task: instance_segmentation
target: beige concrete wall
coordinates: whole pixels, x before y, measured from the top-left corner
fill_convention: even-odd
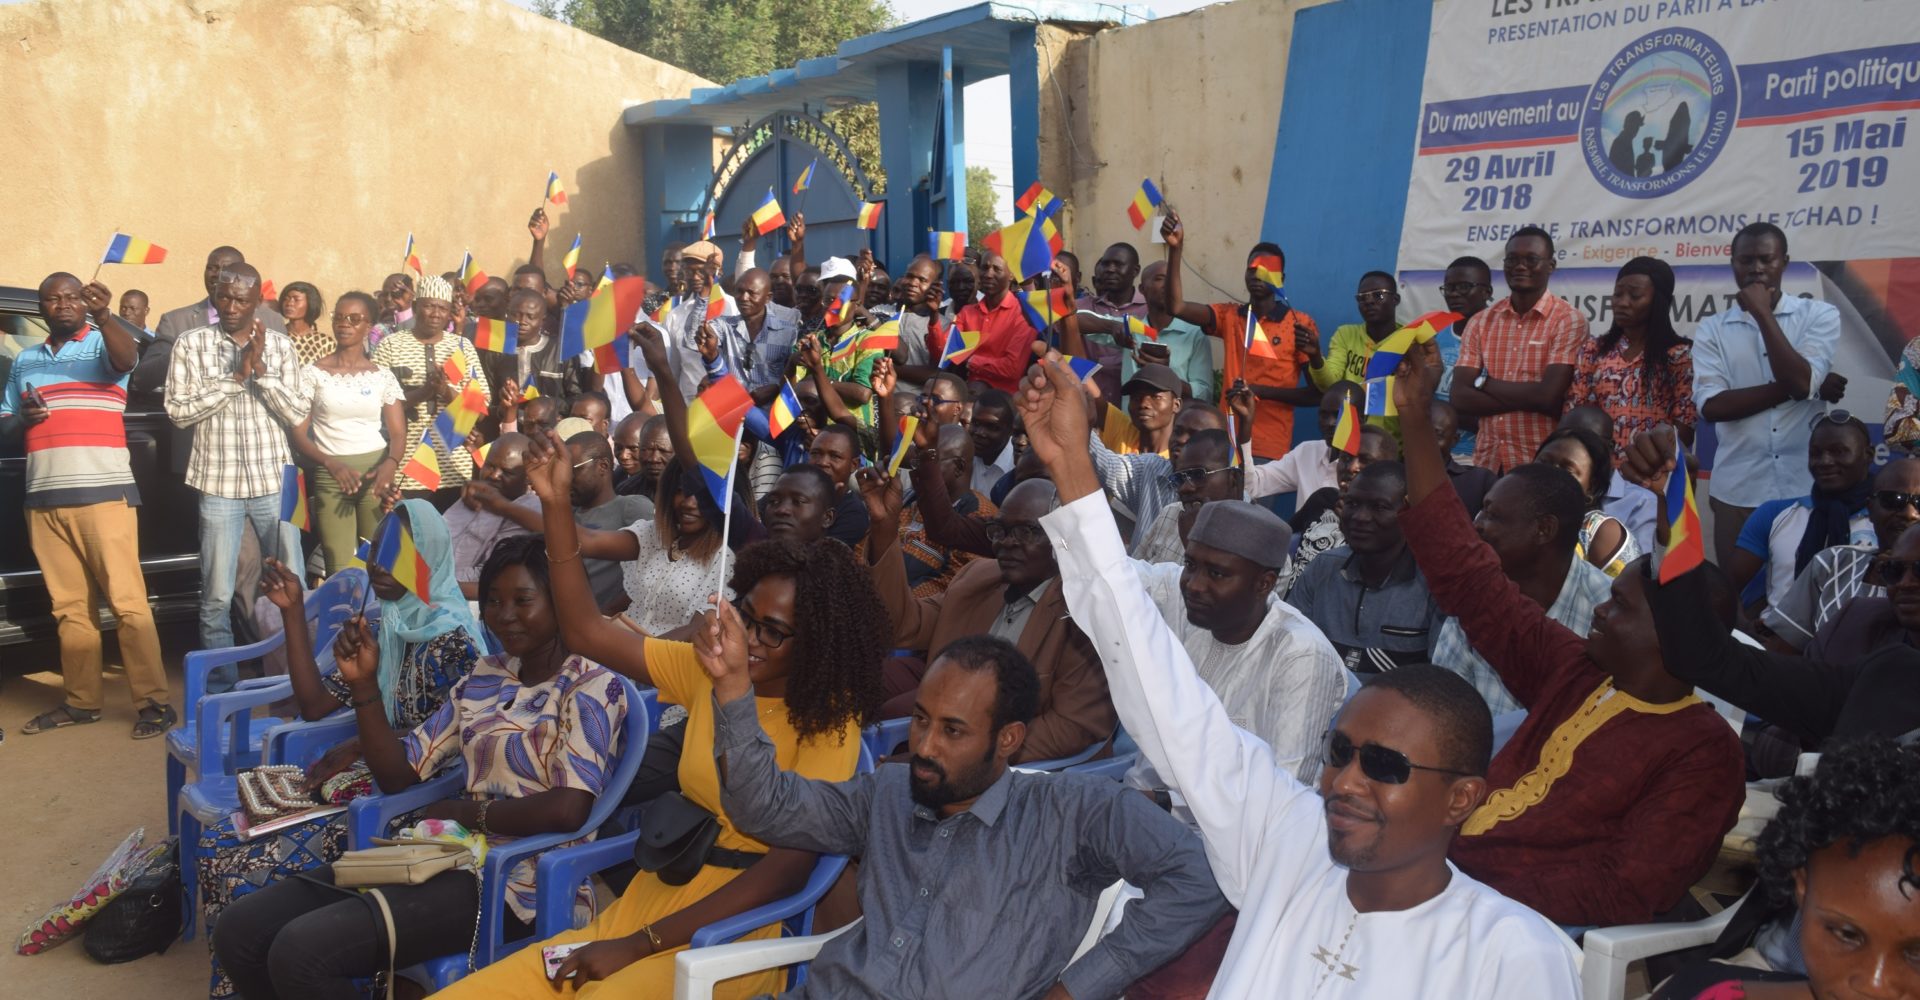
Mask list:
[[[1041,169],[1044,182],[1068,200],[1066,239],[1088,268],[1108,243],[1133,242],[1149,262],[1162,256],[1147,230],[1134,231],[1125,211],[1142,178],[1151,177],[1189,229],[1187,264],[1233,297],[1244,297],[1242,278],[1246,250],[1264,213],[1295,11],[1327,0],[1234,0],[1181,15],[1079,38],[1057,29],[1041,29]],[[1211,300],[1221,295],[1188,275],[1188,297]]]
[[[584,234],[583,263],[642,259],[639,144],[619,118],[625,103],[684,95],[703,79],[497,0],[42,0],[0,8],[0,96],[9,131],[0,160],[0,216],[13,220],[0,251],[0,284],[32,285],[52,270],[89,273],[115,227],[168,248],[163,266],[107,266],[101,278],[117,291],[136,286],[150,291],[156,310],[198,299],[205,253],[223,241],[236,245],[277,285],[308,279],[328,298],[353,287],[370,289],[398,266],[409,230],[430,271],[454,268],[468,247],[489,274],[509,274],[529,252],[525,225],[550,170],[558,170],[571,200],[555,209],[548,270],[555,275],[576,230]]]

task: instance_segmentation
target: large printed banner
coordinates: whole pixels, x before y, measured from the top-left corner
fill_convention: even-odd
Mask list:
[[[1920,330],[1920,59],[1920,0],[1439,0],[1434,11],[1414,165],[1399,257],[1407,298],[1422,309],[1439,304],[1439,276],[1454,257],[1472,253],[1492,263],[1498,295],[1504,240],[1519,225],[1539,224],[1554,234],[1559,260],[1552,288],[1585,311],[1599,333],[1608,327],[1613,279],[1619,264],[1637,255],[1658,256],[1675,266],[1679,283],[1675,321],[1684,335],[1703,317],[1730,307],[1737,290],[1728,266],[1731,237],[1748,222],[1768,220],[1787,232],[1792,259],[1786,290],[1836,303],[1843,315],[1844,341],[1835,368],[1851,380],[1844,406],[1877,423],[1900,352]]]

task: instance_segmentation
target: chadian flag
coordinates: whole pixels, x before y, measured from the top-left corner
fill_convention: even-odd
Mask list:
[[[467,380],[470,374],[469,362],[463,351],[455,350],[442,360],[441,369],[447,380],[457,385]]]
[[[576,272],[582,246],[582,235],[577,233],[575,239],[563,258],[563,265],[570,280]]]
[[[261,286],[261,301],[266,302],[278,302],[278,294],[274,284],[270,279],[263,278]]]
[[[771,187],[770,186],[764,201],[750,214],[758,234],[764,235],[785,225],[786,219]]]
[[[1259,254],[1250,259],[1248,267],[1254,271],[1257,278],[1274,290],[1276,295],[1282,294],[1284,283],[1284,263],[1278,255],[1270,254]]]
[[[1124,320],[1126,329],[1129,334],[1137,338],[1143,338],[1157,342],[1159,334],[1158,329],[1146,323],[1144,319],[1132,316],[1124,316]]]
[[[410,231],[407,237],[406,246],[403,258],[403,267],[413,272],[417,277],[423,275],[423,266],[414,248],[414,236]]]
[[[715,215],[711,210],[704,214],[701,225],[701,238],[711,240],[717,233]]]
[[[1143,179],[1127,210],[1129,218],[1136,230],[1144,227],[1153,214],[1153,210],[1157,209],[1163,205],[1163,198],[1151,179]]]
[[[567,204],[567,196],[561,184],[557,172],[550,172],[545,191],[545,197],[548,202],[559,205]]]
[[[435,419],[432,430],[438,434],[443,444],[450,450],[464,442],[478,420],[488,412],[489,402],[485,393],[476,381],[468,381],[460,393]]]
[[[960,363],[966,361],[978,348],[984,339],[981,331],[965,331],[955,327],[949,333],[940,357],[937,367],[944,368],[950,363]]]
[[[631,327],[639,313],[646,290],[646,278],[636,275],[616,279],[600,288],[586,301],[570,304],[563,312],[561,340],[562,357],[573,358],[582,353],[594,352],[596,368],[601,374],[621,370],[617,367],[601,370],[602,365],[611,365],[626,359],[624,333]]]
[[[431,571],[428,563],[417,548],[408,522],[405,518],[389,516],[374,562],[423,602],[431,605]]]
[[[1084,359],[1068,355],[1063,355],[1062,360],[1071,370],[1079,381],[1084,382],[1100,370],[1102,365],[1089,359]]]
[[[513,322],[487,317],[477,317],[472,341],[477,348],[503,354],[513,354],[517,353],[519,324]]]
[[[730,373],[711,383],[687,408],[687,430],[688,440],[714,502],[724,511],[731,510],[729,479],[737,460],[736,439],[747,411],[753,406],[751,396],[737,377]]]
[[[792,187],[792,193],[796,196],[809,189],[817,162],[817,156],[802,172],[795,181]]]
[[[1704,539],[1699,511],[1689,477],[1685,449],[1675,438],[1675,465],[1666,488],[1666,515],[1668,523],[1668,539],[1659,571],[1659,580],[1663,585],[1703,564],[1705,560]]]
[[[899,347],[900,339],[900,328],[898,319],[888,320],[865,334],[860,341],[859,348],[862,353],[870,351],[877,352],[891,351]]]
[[[1064,240],[1051,218],[1030,216],[990,234],[983,239],[983,246],[1005,260],[1016,281],[1023,282],[1036,275],[1048,273],[1054,258],[1064,247]]]
[[[431,445],[423,439],[417,446],[402,469],[402,474],[420,484],[422,488],[431,491],[438,490],[442,482],[442,475],[439,465],[437,454]]]
[[[856,227],[863,230],[876,230],[885,203],[879,202],[863,202],[856,219]]]
[[[1358,455],[1361,445],[1363,420],[1350,396],[1343,396],[1340,415],[1331,442],[1333,448],[1351,455]]]
[[[1247,355],[1277,360],[1281,355],[1262,326],[1262,322],[1255,314],[1251,302],[1247,309],[1244,348]]]
[[[596,286],[595,294],[609,286],[616,280],[611,268],[610,262],[603,262],[603,272]]]
[[[827,329],[834,329],[850,318],[851,307],[854,289],[851,281],[841,287],[834,300],[825,307],[823,321]]]
[[[791,382],[783,382],[779,394],[770,405],[768,420],[770,438],[778,438],[783,432],[796,423],[802,411],[802,406]]]
[[[932,231],[930,235],[930,254],[934,259],[955,260],[964,259],[967,249],[967,235],[963,232]]]
[[[489,279],[487,274],[476,266],[472,255],[469,250],[464,256],[459,274],[460,279],[466,292],[470,296],[474,295]]]
[[[371,555],[371,542],[367,539],[361,538],[351,560],[350,560],[347,567],[364,569]]]
[[[1240,453],[1241,449],[1237,433],[1237,420],[1235,415],[1230,409],[1227,414],[1229,439],[1232,445],[1229,468],[1242,468],[1241,457]]]
[[[1063,207],[1063,202],[1052,192],[1036,180],[1016,202],[1016,209],[1031,216],[1043,217],[1050,216]]]
[[[666,321],[676,304],[672,298],[663,298],[658,307],[651,312],[647,318],[656,326],[664,328]]]
[[[306,532],[312,532],[312,526],[303,471],[293,464],[283,466],[283,476],[280,519]]]
[[[1058,320],[1074,312],[1075,308],[1071,290],[1064,285],[1055,288],[1019,293],[1017,299],[1025,315],[1036,331],[1042,331]]]
[[[902,418],[897,439],[887,465],[887,473],[889,477],[897,476],[900,468],[911,446],[920,421],[917,415],[909,415]]]
[[[166,249],[148,241],[115,232],[100,263],[155,264],[164,262],[167,254]]]
[[[1369,415],[1392,417],[1399,415],[1393,397],[1393,384],[1396,376],[1389,375],[1365,380],[1365,413]]]
[[[721,317],[724,312],[726,304],[726,296],[717,277],[709,286],[707,300],[704,313],[704,321],[711,322]]]
[[[1365,378],[1385,377],[1396,373],[1407,351],[1415,345],[1432,341],[1438,332],[1461,319],[1458,314],[1449,312],[1432,312],[1419,318],[1380,341],[1367,363],[1364,373]]]

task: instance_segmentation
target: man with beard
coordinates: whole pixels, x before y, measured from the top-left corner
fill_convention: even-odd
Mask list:
[[[1060,554],[1062,578],[1073,617],[1101,639],[1101,653],[1126,730],[1198,821],[1216,880],[1239,915],[1212,990],[1221,997],[1311,997],[1331,982],[1343,997],[1578,996],[1577,956],[1569,940],[1544,919],[1448,865],[1445,857],[1458,829],[1484,799],[1492,736],[1486,707],[1459,678],[1433,667],[1411,666],[1379,675],[1343,706],[1323,740],[1317,790],[1300,782],[1261,739],[1237,727],[1131,569],[1082,443],[1090,432],[1077,381],[1066,365],[1051,359],[1022,387],[1019,403],[1033,451],[1045,462],[1065,504],[1041,522]]]
[[[891,764],[843,783],[815,781],[781,770],[757,719],[739,613],[727,606],[696,641],[703,666],[715,677],[716,751],[722,761],[722,805],[741,831],[775,845],[862,856],[857,889],[865,919],[824,946],[794,997],[910,997],[964,993],[1058,999],[1117,996],[1127,985],[1177,955],[1225,910],[1197,839],[1144,799],[1111,782],[1067,780],[1009,770],[1039,705],[1039,680],[1033,666],[1008,641],[976,634],[941,648],[916,697],[908,742],[910,764]],[[1069,965],[1102,890],[1117,877],[1142,890],[1119,926]]]

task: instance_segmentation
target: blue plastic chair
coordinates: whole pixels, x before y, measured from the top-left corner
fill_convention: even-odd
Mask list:
[[[1113,744],[1113,754],[1109,757],[1063,768],[1065,773],[1089,775],[1108,778],[1117,781],[1122,780],[1138,759],[1139,749],[1132,737],[1122,728],[1117,731]]]
[[[214,668],[257,658],[284,646],[284,633],[244,646],[188,652],[183,663],[185,690],[180,724],[167,733],[166,788],[170,834],[182,834],[178,824],[180,791],[188,781],[204,772],[228,775],[259,762],[263,726],[256,732],[250,709],[286,698],[292,687],[285,677],[257,678],[240,682],[234,690],[218,695],[207,694],[207,678]],[[363,607],[371,593],[364,569],[347,569],[335,574],[308,594],[304,608],[321,662],[329,662],[332,637],[342,623]],[[230,727],[218,724],[231,719]]]
[[[489,847],[482,871],[480,930],[472,958],[473,968],[480,968],[533,942],[533,937],[508,942],[503,938],[507,875],[516,863],[571,840],[589,835],[609,818],[636,774],[644,755],[654,704],[630,679],[620,678],[630,705],[623,726],[618,761],[584,824],[575,831],[532,836]],[[465,793],[465,764],[460,764],[396,795],[371,794],[352,801],[348,810],[351,849],[369,848],[373,837],[387,835],[389,827],[403,815],[431,803]],[[407,971],[415,978],[427,978],[438,991],[467,974],[469,954],[461,953],[433,959]]]
[[[1110,739],[1097,742],[1084,749],[1073,754],[1053,759],[1020,763],[1018,767],[1029,770],[1052,772],[1070,770],[1076,766],[1085,764],[1090,761],[1111,743]]]
[[[911,719],[904,718],[884,720],[863,730],[862,736],[872,757],[877,761],[885,758],[893,753],[895,748],[907,740]]]
[[[638,831],[549,852],[537,862],[536,883],[538,896],[535,938],[541,941],[575,928],[572,902],[576,887],[597,873],[622,862],[632,861]],[[814,907],[844,872],[849,859],[838,855],[822,855],[803,888],[796,894],[706,925],[694,933],[687,947],[698,948],[728,943],[769,924],[781,921],[786,935],[801,936],[812,934]],[[870,740],[878,735],[871,726],[864,731],[856,775],[872,774],[875,765]],[[795,968],[787,988],[794,988],[804,982],[805,967]]]

